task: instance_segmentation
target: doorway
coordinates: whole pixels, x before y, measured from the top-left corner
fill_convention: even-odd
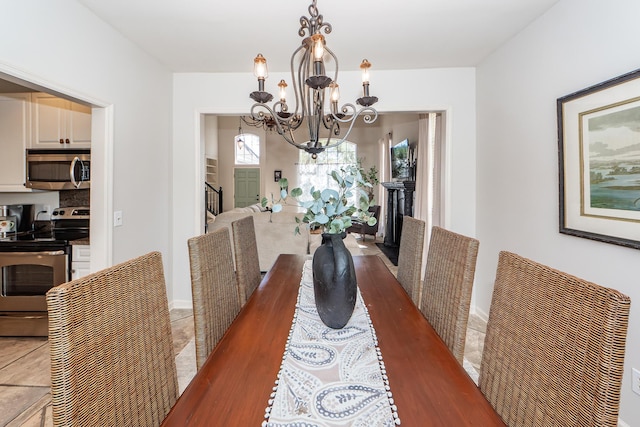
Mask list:
[[[6,92],[41,92],[91,107],[91,152],[92,156],[91,169],[91,191],[90,195],[91,217],[91,252],[90,267],[91,271],[97,271],[112,265],[113,253],[113,234],[109,215],[113,209],[113,127],[114,107],[96,99],[89,98],[84,94],[75,93],[66,87],[59,87],[55,84],[43,80],[27,73],[18,71],[0,64],[0,90]]]

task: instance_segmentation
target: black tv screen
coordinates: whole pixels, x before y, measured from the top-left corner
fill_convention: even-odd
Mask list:
[[[408,139],[406,139],[391,147],[391,153],[390,157],[391,163],[391,176],[394,181],[405,181],[409,179],[409,144]]]

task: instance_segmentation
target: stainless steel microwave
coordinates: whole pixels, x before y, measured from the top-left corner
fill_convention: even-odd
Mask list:
[[[90,149],[26,149],[26,179],[25,186],[28,188],[50,190],[69,190],[90,188]]]

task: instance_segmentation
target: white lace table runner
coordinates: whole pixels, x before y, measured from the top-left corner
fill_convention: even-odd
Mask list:
[[[340,330],[331,329],[322,323],[315,306],[311,265],[311,261],[305,261],[296,308],[281,367],[265,415],[264,427],[324,427],[343,426],[366,427],[389,427],[401,424],[389,385],[384,364],[373,326],[359,290],[354,313],[346,326]]]

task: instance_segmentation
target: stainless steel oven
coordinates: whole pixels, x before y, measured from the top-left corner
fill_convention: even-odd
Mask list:
[[[29,227],[0,239],[0,336],[48,336],[48,322],[46,302],[46,292],[53,287],[71,280],[72,240],[89,238],[89,207],[66,207],[56,209],[51,213],[52,220],[44,225],[28,220]]]
[[[14,248],[0,247],[0,336],[48,336],[48,321],[45,294],[50,289],[69,280],[71,246],[63,243],[57,245],[50,245],[46,250],[43,246],[33,247],[18,246]]]

